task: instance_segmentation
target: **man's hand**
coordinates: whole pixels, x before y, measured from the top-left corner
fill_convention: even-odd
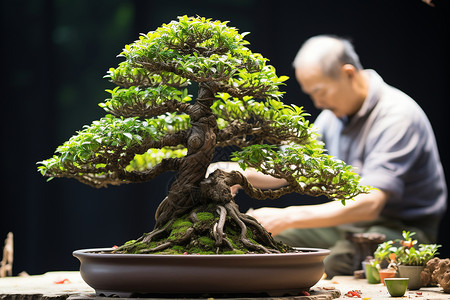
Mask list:
[[[251,215],[261,223],[265,229],[275,235],[280,233],[285,230],[293,228],[309,228],[328,227],[357,222],[374,220],[378,217],[388,198],[389,194],[383,191],[374,189],[369,194],[361,194],[355,197],[355,201],[348,201],[344,207],[339,201],[332,201],[325,203],[314,205],[291,206],[284,208],[272,208],[266,207],[248,211],[247,214]]]
[[[272,233],[272,235],[276,235],[280,233],[285,230],[290,228],[289,219],[290,221],[290,215],[285,208],[277,208],[263,207],[263,208],[252,210],[254,209],[247,210],[247,214],[255,218],[268,232]]]

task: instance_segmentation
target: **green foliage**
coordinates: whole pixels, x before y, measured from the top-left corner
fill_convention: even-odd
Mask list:
[[[378,245],[378,246],[374,253],[374,266],[375,266],[379,265],[382,261],[386,261],[389,263],[394,260],[395,260],[395,254],[397,250],[397,246],[394,246],[395,241],[387,241]]]
[[[234,152],[232,160],[239,162],[240,166],[244,169],[252,167],[261,172],[280,178],[293,178],[298,184],[300,192],[310,194],[315,196],[324,195],[342,201],[344,205],[346,200],[351,199],[358,194],[368,192],[370,188],[359,185],[360,176],[354,172],[352,167],[333,157],[325,154],[321,143],[316,140],[311,140],[309,144],[302,145],[293,143],[286,146],[279,147],[272,145],[254,145],[244,148],[241,152]]]
[[[416,266],[423,266],[438,253],[438,249],[442,245],[432,244],[421,244],[414,246],[419,242],[411,237],[417,233],[408,231],[403,231],[402,233],[403,239],[392,240],[379,244],[374,254],[375,262],[379,264],[383,260],[399,265]]]
[[[397,243],[400,244],[395,253],[396,255],[396,259],[399,264],[413,266],[421,266],[426,265],[426,263],[436,255],[438,254],[438,249],[442,245],[432,244],[419,244],[416,249],[417,240],[414,240],[412,237],[416,232],[402,231],[403,240],[397,240]]]
[[[58,173],[66,171],[70,172],[70,167],[75,167],[78,173],[83,169],[97,169],[101,170],[107,167],[101,157],[108,157],[115,153],[120,158],[121,154],[146,141],[151,140],[157,140],[169,132],[178,131],[189,127],[189,119],[187,115],[166,114],[159,117],[142,121],[136,118],[118,118],[111,115],[108,115],[98,121],[94,121],[90,126],[84,126],[83,130],[78,132],[62,145],[56,149],[56,155],[49,159],[39,162],[38,170],[45,176],[47,172]],[[180,152],[170,152],[179,156]]]
[[[137,86],[158,87],[156,86],[164,85],[176,87],[182,87],[186,86],[191,83],[188,79],[166,71],[161,71],[157,74],[151,72],[144,68],[140,67],[134,67],[127,62],[121,62],[117,68],[110,68],[107,73],[104,77],[109,78],[114,82],[121,85],[126,87]]]
[[[369,190],[358,185],[360,178],[350,167],[326,154],[302,108],[294,105],[285,105],[280,99],[283,93],[278,89],[289,77],[276,75],[276,71],[261,54],[250,51],[245,37],[247,33],[239,33],[237,29],[224,22],[198,17],[180,16],[177,20],[161,26],[154,31],[141,35],[137,41],[125,46],[119,56],[125,59],[117,68],[110,68],[106,77],[119,86],[107,91],[111,96],[99,105],[109,114],[88,126],[57,148],[53,157],[39,163],[38,170],[45,176],[72,177],[94,186],[123,183],[127,172],[129,182],[144,180],[138,175],[167,161],[187,156],[188,134],[199,117],[191,124],[191,114],[199,109],[192,109],[198,102],[188,92],[186,87],[196,81],[196,87],[210,90],[215,98],[207,114],[213,114],[217,120],[217,140],[222,145],[239,146],[242,150],[233,154],[233,160],[238,161],[243,168],[253,167],[262,172],[297,183],[297,192],[313,195],[323,195],[344,201]],[[215,124],[210,125],[216,130]]]
[[[183,16],[178,18],[178,21],[173,21],[168,24],[164,24],[156,30],[141,36],[139,41],[130,45],[126,45],[121,55],[131,60],[136,56],[142,55],[153,59],[157,59],[161,61],[169,61],[178,56],[180,52],[191,53],[190,49],[195,48],[200,55],[212,51],[222,53],[240,51],[244,45],[249,43],[242,39],[246,34],[241,34],[234,28],[227,26],[227,22],[215,21],[213,22],[209,19],[198,17],[193,17]]]
[[[193,80],[197,82],[216,81],[220,83],[223,91],[233,91],[235,95],[243,96],[249,94],[257,95],[263,97],[279,98],[282,93],[278,90],[278,86],[286,80],[286,76],[277,77],[274,66],[265,64],[268,60],[260,54],[251,52],[246,46],[248,42],[242,38],[247,34],[240,34],[236,28],[227,26],[228,22],[214,21],[204,18],[183,16],[168,24],[164,24],[156,30],[143,35],[135,42],[125,46],[120,56],[125,57],[126,61],[120,65],[119,69],[110,69],[108,75],[113,81],[133,85],[140,83],[144,85],[154,85],[162,82],[166,84],[179,86],[190,83],[186,80]]]
[[[269,98],[264,101],[258,101],[249,96],[245,96],[241,99],[234,97],[227,93],[220,93],[216,96],[219,98],[211,107],[214,112],[220,121],[219,123],[223,127],[236,120],[244,123],[251,119],[255,122],[262,121],[269,123],[273,127],[284,128],[294,133],[302,133],[298,135],[309,135],[313,134],[309,122],[304,118],[310,115],[304,112],[302,108],[294,105],[285,105],[283,102]]]
[[[160,149],[151,148],[145,153],[140,155],[136,154],[134,158],[126,168],[125,170],[129,172],[134,171],[142,171],[150,169],[160,163],[164,159],[177,157],[177,158],[185,156],[187,153],[187,148],[178,148],[164,147]]]
[[[187,93],[187,88],[182,91],[175,88],[167,86],[160,86],[153,88],[142,88],[133,86],[127,89],[121,89],[118,87],[112,90],[105,90],[111,94],[111,97],[104,102],[98,105],[103,108],[108,112],[114,113],[114,112],[127,107],[131,108],[136,107],[146,108],[147,109],[153,106],[160,106],[164,104],[168,101],[172,101],[187,102],[191,100],[191,98]]]

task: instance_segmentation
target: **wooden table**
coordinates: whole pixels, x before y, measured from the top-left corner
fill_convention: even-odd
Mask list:
[[[95,297],[95,291],[84,282],[78,272],[50,272],[42,275],[37,275],[25,277],[12,277],[0,278],[0,300],[61,300],[108,299],[113,298]],[[346,299],[352,299],[344,295],[351,290],[360,290],[362,299],[370,300],[383,299],[396,299],[389,296],[385,286],[381,284],[368,284],[366,279],[355,279],[350,276],[337,276],[330,280],[320,280],[311,290],[311,296],[280,297],[276,298],[251,298],[254,299],[265,299],[306,300],[310,299],[319,300]],[[414,291],[407,291],[404,297],[397,299],[414,299],[418,300],[433,299],[450,299],[450,294],[443,293],[441,288],[437,287],[429,287]]]
[[[407,291],[403,297],[391,297],[383,284],[369,284],[366,279],[356,279],[351,276],[336,276],[331,280],[321,280],[312,288],[335,288],[341,291],[341,297],[338,299],[353,299],[345,296],[348,291],[355,290],[361,290],[361,299],[373,300],[384,299],[414,299],[418,300],[433,299],[439,299],[441,300],[450,299],[450,294],[445,294],[440,287],[424,287],[418,290]]]

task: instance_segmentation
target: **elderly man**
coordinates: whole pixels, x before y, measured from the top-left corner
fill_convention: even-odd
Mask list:
[[[345,238],[348,233],[365,232],[376,232],[385,234],[387,239],[401,238],[402,230],[415,231],[420,242],[425,243],[436,241],[440,219],[446,208],[447,189],[434,135],[430,123],[422,110],[409,96],[387,84],[375,71],[363,69],[351,43],[347,40],[332,36],[315,36],[306,41],[299,51],[294,61],[296,77],[304,92],[311,97],[315,106],[322,110],[315,123],[330,154],[353,166],[363,179],[362,183],[377,188],[370,193],[359,195],[344,206],[338,201],[315,205],[294,206],[283,208],[260,208],[250,213],[279,239],[292,246],[331,248],[331,253],[325,260],[325,271],[329,277],[340,274],[352,274],[354,250],[350,242]],[[274,188],[283,185],[283,181],[247,169],[244,173],[253,186],[264,188]]]

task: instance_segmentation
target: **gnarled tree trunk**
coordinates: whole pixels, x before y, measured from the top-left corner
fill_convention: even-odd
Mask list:
[[[255,252],[260,253],[287,252],[287,246],[276,242],[268,232],[253,218],[240,212],[231,195],[230,186],[243,180],[243,176],[238,176],[221,171],[214,172],[209,178],[205,179],[206,171],[212,160],[216,144],[217,125],[216,118],[212,113],[210,107],[214,101],[215,88],[205,84],[200,84],[198,97],[195,104],[191,108],[189,113],[192,127],[187,137],[187,155],[183,158],[178,170],[177,177],[171,186],[168,196],[162,201],[156,212],[156,224],[154,230],[135,241],[129,242],[118,248],[115,252],[138,253],[152,253],[164,251],[173,248],[189,250],[185,253],[197,252],[216,253],[230,252],[235,253]]]

